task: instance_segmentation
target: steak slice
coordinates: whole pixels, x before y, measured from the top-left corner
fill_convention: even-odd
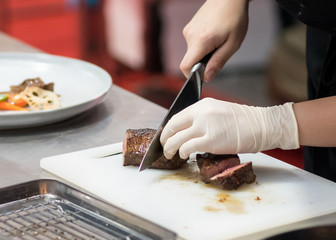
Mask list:
[[[240,164],[240,160],[238,156],[239,155],[217,155],[209,153],[206,153],[202,154],[196,154],[197,164],[200,170],[200,174],[202,179],[205,183],[209,183],[211,182],[210,178],[214,176],[224,171],[224,170]]]
[[[148,128],[142,129],[128,129],[126,132],[123,144],[123,166],[127,166],[131,165],[135,166],[139,166],[157,130]],[[183,164],[187,162],[187,160],[181,159],[177,153],[172,159],[168,159],[164,157],[162,152],[162,156],[157,159],[150,168],[161,169],[165,169],[172,170],[180,168]]]
[[[33,86],[41,88],[46,90],[53,91],[54,89],[54,83],[45,84],[41,79],[42,78],[37,77],[37,78],[28,79],[24,80],[21,84],[17,85],[10,86],[11,90],[11,92],[15,93],[19,93],[25,90],[26,87],[31,87]]]
[[[240,186],[245,183],[252,183],[256,180],[256,175],[253,173],[252,162],[247,162],[227,169],[220,173],[214,176],[210,179],[213,184],[227,190],[231,190],[236,189]]]

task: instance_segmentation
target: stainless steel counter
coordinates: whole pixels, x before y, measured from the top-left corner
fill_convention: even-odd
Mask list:
[[[125,90],[115,85],[114,84],[105,102],[90,110],[73,118],[51,125],[26,129],[6,130],[0,131],[0,188],[32,180],[43,178],[47,175],[41,171],[39,164],[41,158],[45,157],[109,144],[122,141],[125,133],[126,129],[131,128],[157,127],[167,110],[159,106]],[[311,226],[336,223],[336,213],[325,216],[301,222],[284,226],[264,232],[248,236],[248,239],[261,239],[267,236],[274,234],[308,226]],[[39,52],[39,50],[6,35],[0,32],[0,51]]]
[[[114,84],[105,102],[90,110],[73,118],[51,125],[32,128],[0,131],[0,164],[1,168],[0,181],[0,187],[3,187],[35,179],[39,179],[41,175],[39,163],[41,158],[45,157],[109,144],[122,141],[125,133],[126,129],[131,128],[157,127],[167,110],[155,104],[125,90],[115,85]],[[38,50],[30,46],[16,40],[0,32],[0,51],[38,52]]]

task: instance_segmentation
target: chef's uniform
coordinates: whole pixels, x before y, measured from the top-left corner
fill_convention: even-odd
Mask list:
[[[310,100],[313,99],[336,95],[336,0],[277,0],[278,3],[293,16],[307,25],[306,56],[308,75],[308,96]],[[305,147],[304,151],[305,169],[316,174],[336,182],[336,147]]]

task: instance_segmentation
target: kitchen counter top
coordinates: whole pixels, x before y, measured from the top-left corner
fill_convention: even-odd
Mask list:
[[[145,128],[143,127],[157,128],[166,111],[166,110],[158,105],[125,90],[113,84],[111,91],[106,98],[105,102],[86,112],[70,119],[55,124],[32,128],[8,130],[0,130],[0,160],[1,166],[0,183],[0,187],[3,187],[39,178],[41,177],[39,162],[41,158],[58,154],[90,148],[122,141],[126,130],[129,128]],[[39,52],[41,51],[0,32],[0,52],[6,52],[14,51],[21,52]]]
[[[125,131],[129,128],[146,128],[144,127],[157,128],[167,110],[158,105],[125,90],[115,85],[113,85],[109,95],[103,103],[84,113],[70,119],[55,124],[39,127],[23,129],[5,130],[0,131],[0,164],[1,168],[0,179],[0,188],[9,186],[20,183],[47,177],[53,178],[42,171],[40,167],[40,159],[46,157],[105,145],[123,141]],[[248,239],[260,239],[275,234],[303,227],[328,224],[336,224],[336,213],[325,216],[297,223],[249,236]],[[0,52],[8,51],[31,52],[40,52],[39,50],[0,32]]]

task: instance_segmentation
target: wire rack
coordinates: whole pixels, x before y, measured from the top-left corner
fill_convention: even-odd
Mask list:
[[[79,207],[61,199],[46,198],[41,196],[30,198],[17,202],[13,209],[0,215],[0,233],[2,239],[73,239],[71,240],[80,239],[135,239],[151,239],[115,222],[97,216]]]
[[[15,239],[22,239],[26,240],[37,239],[51,239],[58,240],[65,239],[78,240],[85,239],[98,240],[102,239],[139,240],[171,240],[176,239],[176,234],[153,223],[138,217],[113,205],[107,203],[87,194],[55,180],[44,180],[42,179],[0,189],[0,240]]]

